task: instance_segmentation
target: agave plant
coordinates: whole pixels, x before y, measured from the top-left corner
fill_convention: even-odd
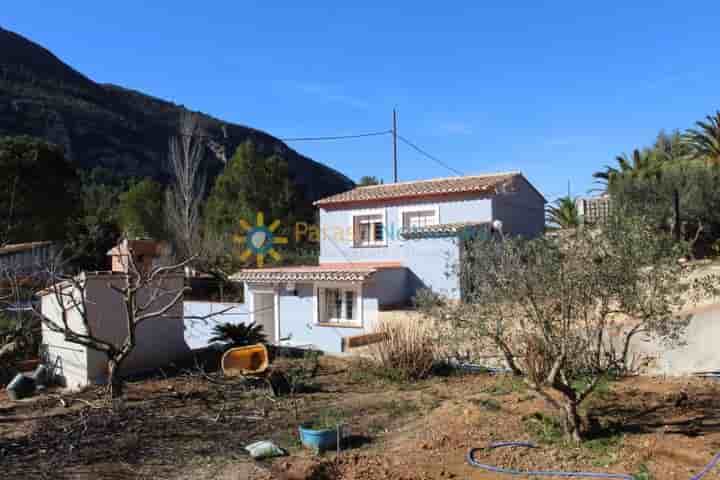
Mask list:
[[[692,158],[703,160],[709,165],[720,165],[720,111],[717,111],[714,116],[706,116],[705,121],[700,121],[696,122],[697,129],[688,129],[684,136],[684,141],[690,150]]]
[[[244,346],[267,342],[267,338],[261,325],[255,324],[246,325],[242,323],[238,324],[224,323],[215,326],[212,331],[213,335],[209,341],[212,342],[228,342],[233,346]]]
[[[569,196],[559,198],[552,206],[547,207],[546,218],[547,222],[552,225],[561,228],[574,228],[580,225],[580,218],[575,199]]]

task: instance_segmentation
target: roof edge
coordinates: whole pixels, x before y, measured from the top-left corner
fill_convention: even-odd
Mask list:
[[[359,187],[314,201],[313,205],[318,206],[334,204],[356,203],[366,203],[392,199],[415,198],[422,196],[434,196],[452,194],[457,194],[473,192],[471,189],[463,191],[449,192],[425,193],[421,195],[409,195],[391,196],[379,198],[347,201],[340,200],[336,201],[329,200],[335,196],[354,191],[365,191],[393,186],[413,185],[454,180],[460,180],[498,177],[507,176],[511,177],[521,175],[527,181],[521,171],[517,170],[511,171],[497,172],[482,174],[445,177],[400,182]]]

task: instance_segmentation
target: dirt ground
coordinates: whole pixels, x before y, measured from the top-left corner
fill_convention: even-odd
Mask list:
[[[3,392],[0,396],[0,478],[145,479],[212,479],[217,480],[293,478],[294,472],[315,470],[315,478],[362,479],[481,479],[506,478],[469,467],[464,460],[468,449],[500,440],[531,440],[539,446],[533,449],[512,448],[477,452],[477,461],[521,469],[577,470],[639,474],[639,478],[690,479],[720,450],[720,382],[692,378],[668,379],[638,377],[603,385],[588,405],[590,439],[581,446],[566,445],[549,408],[513,377],[476,374],[438,376],[416,383],[393,383],[378,379],[354,361],[323,356],[313,387],[293,398],[273,398],[266,389],[249,388],[193,369],[128,383],[126,402],[111,414],[101,401],[101,389],[92,389],[72,396],[54,390],[20,402],[10,402]],[[296,432],[299,423],[328,415],[347,424],[347,445],[338,458],[332,452],[319,456],[302,448]],[[244,445],[266,438],[289,450],[290,456],[264,462],[253,462],[243,450]],[[273,367],[279,370],[291,367],[294,360],[279,359]],[[706,479],[720,479],[720,471],[714,470]]]

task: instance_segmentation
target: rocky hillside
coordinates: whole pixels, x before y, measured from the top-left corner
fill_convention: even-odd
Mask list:
[[[70,158],[85,168],[104,166],[127,175],[153,177],[161,181],[166,178],[165,168],[169,136],[177,131],[177,124],[184,107],[128,89],[113,85],[96,83],[68,66],[44,48],[17,34],[0,28],[0,136],[26,134],[43,138],[63,146]],[[312,200],[352,188],[352,181],[340,173],[296,152],[275,137],[255,129],[225,122],[202,113],[200,123],[210,144],[206,161],[211,178],[222,169],[223,159],[230,156],[238,144],[250,138],[265,151],[282,153],[289,163],[290,172]]]

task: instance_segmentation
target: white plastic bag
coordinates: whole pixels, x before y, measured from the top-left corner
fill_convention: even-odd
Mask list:
[[[246,446],[245,449],[253,459],[259,459],[268,458],[287,455],[286,451],[279,447],[271,441],[258,441]]]

